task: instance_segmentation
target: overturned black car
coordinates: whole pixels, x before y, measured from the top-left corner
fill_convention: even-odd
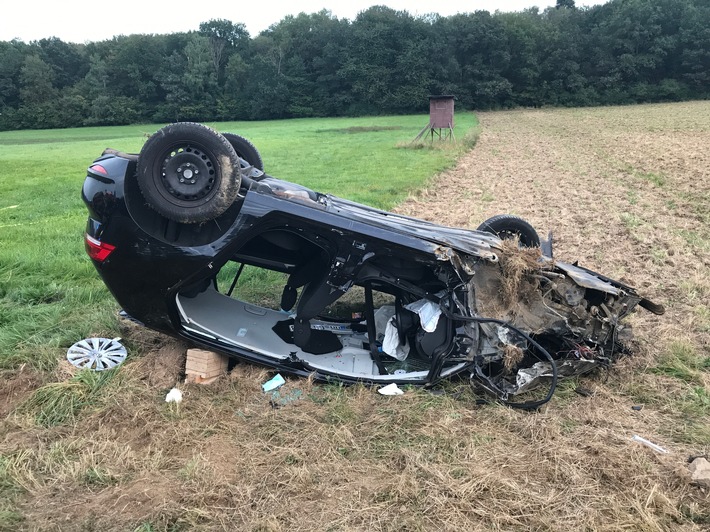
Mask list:
[[[87,252],[110,291],[128,316],[150,328],[186,339],[198,345],[292,374],[350,382],[432,385],[455,375],[467,375],[478,388],[513,406],[536,407],[550,399],[559,377],[580,374],[611,364],[627,331],[621,320],[638,306],[660,315],[664,309],[637,294],[635,289],[584,268],[552,259],[551,239],[541,242],[533,227],[517,216],[501,215],[486,221],[475,231],[447,227],[374,209],[266,175],[257,149],[241,135],[221,134],[201,124],[175,123],[161,129],[149,138],[138,155],[108,149],[89,167],[82,194],[89,211],[85,240]],[[280,296],[273,304],[248,300],[240,285],[267,282],[281,283]],[[548,393],[522,402],[516,397],[541,384]]]

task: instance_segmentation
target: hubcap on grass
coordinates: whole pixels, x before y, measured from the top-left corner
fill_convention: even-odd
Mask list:
[[[67,350],[67,360],[75,366],[81,369],[90,369],[96,371],[100,371],[113,368],[121,364],[126,358],[127,352],[124,346],[120,343],[118,338],[111,339],[103,338],[88,338],[75,343]]]

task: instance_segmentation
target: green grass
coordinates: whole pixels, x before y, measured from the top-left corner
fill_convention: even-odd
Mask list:
[[[667,183],[667,178],[662,172],[648,172],[636,169],[630,163],[621,163],[621,169],[628,174],[635,177],[649,182],[653,184],[657,187],[662,187]]]
[[[319,191],[331,193],[380,208],[390,209],[410,193],[419,188],[433,175],[450,166],[461,151],[470,145],[464,137],[469,130],[475,130],[477,123],[473,114],[463,114],[458,121],[457,134],[462,140],[450,149],[419,149],[410,144],[427,119],[421,116],[314,119],[302,119],[286,121],[211,124],[219,130],[236,132],[249,138],[261,151],[267,173],[283,179],[299,183]],[[448,144],[435,142],[434,147]]]
[[[52,370],[67,348],[76,341],[91,335],[117,336],[116,306],[83,250],[83,235],[87,213],[79,197],[87,166],[107,147],[138,153],[147,136],[159,129],[159,125],[149,125],[36,131],[0,132],[0,326],[0,368],[14,368],[26,363],[40,370]],[[341,119],[311,119],[259,122],[237,122],[209,124],[220,131],[240,133],[250,139],[260,150],[269,174],[322,191],[389,210],[440,171],[453,164],[458,156],[471,145],[478,128],[474,114],[461,114],[458,118],[457,136],[463,140],[454,145],[441,143],[429,149],[408,149],[408,144],[427,121],[427,116],[407,116]],[[248,291],[258,293],[260,278],[254,278]]]
[[[710,357],[706,357],[700,356],[690,344],[680,341],[674,341],[661,356],[656,367],[652,369],[653,373],[673,377],[687,383],[702,386],[704,381],[703,373],[710,372]]]
[[[83,370],[67,381],[49,383],[37,389],[33,394],[20,408],[20,412],[25,412],[32,415],[36,424],[42,426],[49,427],[72,421],[81,409],[97,404],[96,398],[99,392],[113,380],[117,370],[109,370],[101,372],[96,372],[89,370]]]

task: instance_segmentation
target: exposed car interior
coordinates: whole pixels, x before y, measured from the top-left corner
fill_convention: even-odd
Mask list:
[[[208,337],[213,340],[260,352],[286,360],[293,356],[319,370],[345,372],[354,377],[387,378],[394,374],[406,379],[422,380],[430,372],[434,351],[453,342],[452,324],[444,317],[433,332],[424,332],[415,313],[405,309],[404,305],[416,299],[416,295],[404,293],[400,288],[381,281],[374,284],[366,279],[375,271],[385,268],[389,277],[424,283],[437,282],[423,265],[389,257],[385,265],[372,256],[372,264],[360,270],[359,285],[350,290],[332,286],[333,252],[313,242],[296,231],[279,228],[259,233],[237,251],[225,267],[236,269],[233,279],[221,291],[215,278],[181,291],[177,297],[182,324],[189,333]],[[279,303],[273,308],[240,299],[238,282],[248,267],[283,273],[283,290],[273,298]],[[411,347],[405,360],[398,360],[384,353],[381,346],[390,319],[396,329],[400,344]],[[329,307],[350,292],[349,315],[335,315]],[[462,362],[452,362],[449,366],[455,369]]]

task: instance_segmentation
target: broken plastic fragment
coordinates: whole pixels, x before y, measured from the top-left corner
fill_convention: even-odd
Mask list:
[[[279,373],[271,379],[263,384],[262,383],[262,388],[264,392],[268,392],[276,389],[285,384],[285,380]]]
[[[166,396],[165,401],[169,403],[173,402],[176,403],[180,403],[182,400],[183,396],[181,390],[175,388],[175,387],[170,390]]]
[[[392,383],[378,389],[378,393],[389,396],[399,395],[403,395],[404,391],[399,388],[396,383]]]
[[[545,379],[550,379],[553,373],[551,364],[547,362],[537,362],[529,368],[520,368],[516,375],[516,389],[513,394],[519,394],[533,388]],[[558,376],[563,377],[586,374],[594,369],[599,367],[599,363],[594,360],[578,359],[580,360],[572,360],[571,359],[556,362]]]
[[[498,326],[497,329],[497,334],[498,338],[502,344],[511,344],[511,339],[510,341],[509,334],[510,330],[506,327]]]
[[[646,439],[635,434],[631,439],[638,442],[643,444],[659,453],[668,454],[669,451],[662,447],[654,443],[653,443]]]
[[[396,325],[396,320],[394,316],[387,322],[382,348],[383,352],[392,357],[400,361],[404,361],[408,356],[410,349],[408,343],[400,344],[399,332]]]
[[[277,407],[284,406],[301,399],[303,393],[300,389],[296,389],[289,392],[282,394],[277,390],[273,390],[271,397],[271,402],[272,406]]]
[[[434,332],[437,326],[439,318],[442,312],[439,305],[425,299],[421,299],[405,306],[406,309],[418,314],[422,328],[429,333]]]

